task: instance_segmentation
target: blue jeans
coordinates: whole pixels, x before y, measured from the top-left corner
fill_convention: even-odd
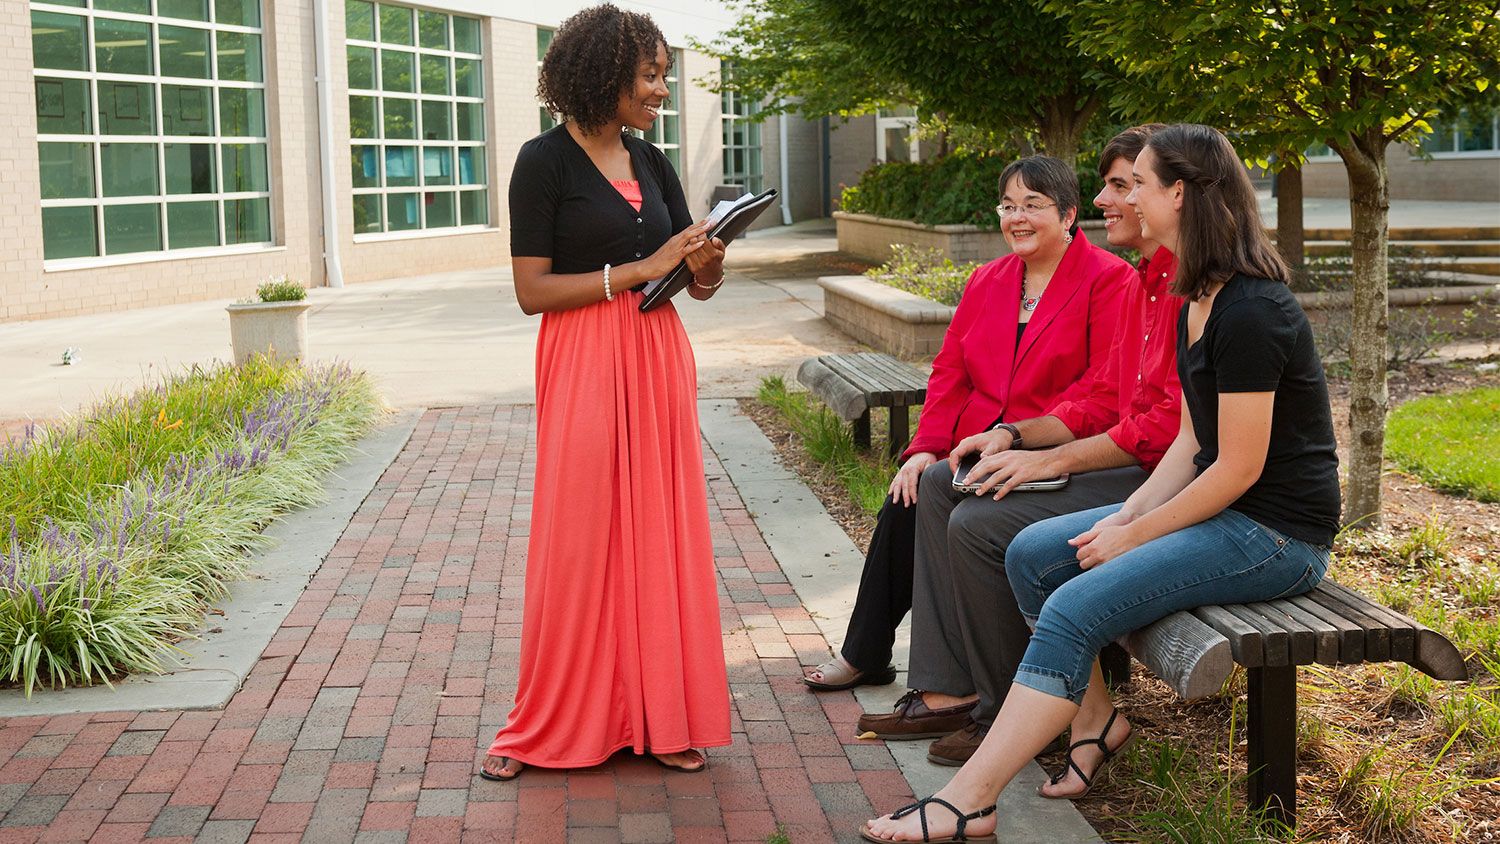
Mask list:
[[[1020,609],[1034,631],[1014,681],[1053,696],[1080,703],[1088,686],[1093,662],[1103,645],[1180,610],[1206,605],[1262,601],[1301,594],[1314,588],[1328,570],[1329,550],[1284,535],[1230,509],[1203,522],[1153,540],[1091,570],[1082,570],[1069,540],[1121,508],[1116,504],[1044,520],[1030,525],[1016,536],[1006,552],[1005,566]]]

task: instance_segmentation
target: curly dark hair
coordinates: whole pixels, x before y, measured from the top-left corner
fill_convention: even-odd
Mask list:
[[[609,2],[579,12],[563,22],[544,57],[539,75],[538,98],[549,111],[575,123],[585,134],[597,132],[616,117],[620,94],[633,86],[641,61],[654,61],[658,46],[666,47],[667,43],[661,31],[648,15],[624,11]],[[668,50],[669,68],[672,53]]]

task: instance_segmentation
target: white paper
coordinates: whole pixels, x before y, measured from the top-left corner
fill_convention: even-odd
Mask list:
[[[748,192],[734,200],[722,200],[714,206],[707,218],[711,225],[716,225],[733,210],[740,206],[745,204],[754,199],[754,194]]]

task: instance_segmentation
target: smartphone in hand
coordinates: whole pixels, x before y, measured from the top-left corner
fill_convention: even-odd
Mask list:
[[[969,475],[980,459],[979,453],[973,453],[962,459],[951,484],[956,491],[975,493],[989,475],[970,478]],[[1070,477],[1068,473],[1053,478],[1033,480],[1016,486],[1013,491],[1019,492],[1056,490],[1064,487],[1069,483]]]

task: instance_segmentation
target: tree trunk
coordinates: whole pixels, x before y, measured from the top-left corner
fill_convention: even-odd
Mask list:
[[[1075,98],[1064,95],[1045,100],[1037,129],[1043,153],[1062,160],[1071,167],[1076,167],[1079,146],[1084,130],[1098,108],[1098,103],[1088,99],[1081,103]]]
[[[1305,235],[1304,228],[1302,172],[1299,167],[1286,167],[1275,174],[1277,193],[1277,247],[1282,257],[1295,272],[1304,266]]]
[[[1342,523],[1372,526],[1380,522],[1384,427],[1389,403],[1386,378],[1388,303],[1388,177],[1384,139],[1377,128],[1372,134],[1337,149],[1345,163],[1350,188],[1353,287],[1350,346],[1350,454]]]

